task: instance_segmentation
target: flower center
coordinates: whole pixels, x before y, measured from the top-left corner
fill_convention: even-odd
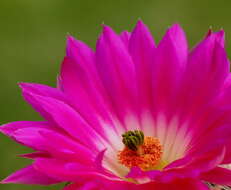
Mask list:
[[[138,167],[144,171],[155,169],[157,169],[159,164],[161,164],[161,158],[163,151],[162,152],[162,147],[158,139],[153,137],[145,137],[142,131],[134,130],[136,131],[128,131],[122,135],[123,139],[124,140],[122,140],[125,146],[123,150],[118,152],[118,159],[120,163],[129,168],[136,167]]]

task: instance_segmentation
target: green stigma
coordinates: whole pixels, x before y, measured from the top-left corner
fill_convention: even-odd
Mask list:
[[[123,142],[125,146],[134,151],[137,151],[138,150],[138,146],[142,145],[144,142],[144,135],[142,131],[138,130],[133,130],[135,131],[127,131],[126,133],[122,134],[123,139],[122,142]]]

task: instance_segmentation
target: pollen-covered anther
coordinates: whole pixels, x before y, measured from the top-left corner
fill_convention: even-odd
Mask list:
[[[159,163],[161,159],[162,153],[162,147],[158,139],[153,137],[145,137],[142,135],[140,135],[144,137],[142,143],[137,143],[135,147],[134,144],[128,146],[124,143],[125,147],[123,150],[118,153],[118,159],[120,163],[129,168],[136,167],[138,167],[144,171],[150,170],[155,168]],[[126,134],[128,133],[131,134],[130,130],[129,132],[125,133]],[[138,132],[143,134],[141,131]],[[138,142],[140,141],[136,141],[134,142]],[[127,136],[125,135],[122,137]],[[134,133],[137,134],[137,132]],[[123,137],[123,143],[124,139]]]

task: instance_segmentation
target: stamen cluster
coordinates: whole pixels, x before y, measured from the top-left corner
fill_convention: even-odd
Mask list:
[[[145,171],[153,169],[159,164],[161,159],[162,153],[162,147],[158,139],[157,138],[149,137],[144,137],[144,135],[142,131],[129,131],[122,135],[123,139],[123,143],[125,144],[125,148],[121,151],[118,154],[118,159],[120,163],[129,168],[135,167],[139,167],[141,169]]]
[[[143,144],[144,140],[144,136],[143,132],[139,130],[134,130],[136,131],[128,131],[122,135],[123,138],[122,142],[123,142],[125,146],[134,151],[137,151],[138,147],[139,146]]]

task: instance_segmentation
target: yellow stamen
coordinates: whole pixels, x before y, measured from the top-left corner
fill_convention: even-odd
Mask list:
[[[143,144],[139,145],[137,148],[137,150],[133,150],[131,149],[127,146],[121,151],[118,154],[118,159],[120,163],[129,168],[134,167],[138,167],[144,171],[150,170],[155,168],[161,161],[162,151],[162,147],[158,139],[157,138],[149,137],[144,137],[144,139]]]

